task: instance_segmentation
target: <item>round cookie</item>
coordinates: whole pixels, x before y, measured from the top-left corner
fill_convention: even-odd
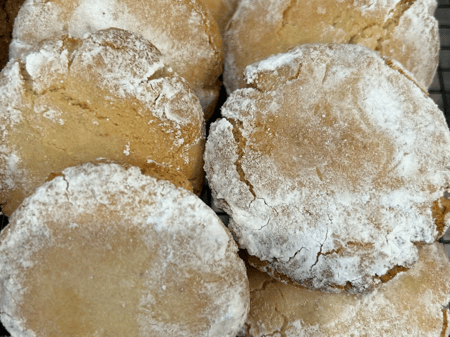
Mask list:
[[[400,62],[416,77],[419,84],[426,89],[431,84],[438,65],[439,45],[438,21],[432,16],[437,5],[436,0],[419,0],[415,1],[395,0],[344,0],[340,1],[330,0],[303,0],[294,2],[290,0],[241,0],[224,36],[227,53],[225,59],[224,83],[228,93],[245,86],[243,73],[246,66],[261,60],[273,54],[283,53],[300,44],[321,43],[347,43],[363,45]]]
[[[450,200],[447,192],[450,186],[450,134],[443,114],[425,92],[410,79],[399,64],[380,58],[376,52],[358,45],[335,44],[323,45],[301,45],[285,54],[276,55],[248,67],[245,71],[249,88],[237,90],[227,100],[222,109],[223,119],[212,125],[205,152],[205,169],[215,202],[231,216],[229,227],[240,245],[262,261],[253,265],[279,279],[288,278],[307,287],[329,291],[365,292],[404,269],[412,266],[418,257],[415,242],[433,243],[449,225]]]
[[[199,99],[206,115],[212,114],[219,94],[220,83],[218,79],[223,70],[223,49],[222,40],[216,23],[209,13],[194,0],[179,0],[175,1],[159,0],[144,1],[128,0],[71,0],[67,1],[51,0],[27,0],[23,5],[14,23],[13,38],[10,49],[10,56],[15,57],[21,52],[30,48],[37,43],[45,39],[59,37],[65,34],[75,38],[83,38],[85,34],[112,27],[120,28],[142,35],[159,49],[164,56],[166,64],[170,65],[178,74],[186,79]]]
[[[271,279],[268,275],[250,267],[248,273],[251,295],[251,308],[245,327],[238,337],[284,336],[286,337],[367,336],[447,336],[450,331],[448,324],[449,316],[450,286],[450,265],[443,246],[436,243],[432,245],[424,245],[419,248],[419,260],[410,270],[399,274],[392,280],[370,294],[359,295],[341,294],[329,294],[318,291],[312,291],[289,285]]]
[[[198,100],[185,80],[164,65],[161,54],[151,43],[137,35],[118,29],[109,29],[95,33],[83,40],[65,37],[61,40],[47,41],[15,60],[11,60],[0,74],[0,203],[5,214],[10,215],[19,204],[39,186],[65,168],[102,158],[138,166],[143,170],[156,169],[163,178],[198,193],[201,189],[203,178],[204,124],[203,113]]]
[[[228,231],[214,212],[195,195],[168,182],[142,175],[138,167],[127,168],[114,164],[85,165],[65,169],[62,174],[42,186],[19,207],[0,236],[0,317],[5,327],[15,336],[230,336],[234,337],[245,321],[249,308],[249,293],[245,265],[237,254],[237,247]]]
[[[228,23],[236,10],[239,0],[199,0],[209,11],[217,23],[220,31],[223,35]]]

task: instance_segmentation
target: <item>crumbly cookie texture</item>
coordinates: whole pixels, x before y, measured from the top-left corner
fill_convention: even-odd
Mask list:
[[[26,196],[31,195],[36,188],[65,168],[103,158],[138,166],[144,171],[150,169],[158,171],[160,176],[188,189],[200,192],[203,179],[204,121],[200,103],[186,81],[164,64],[161,54],[151,43],[141,37],[123,30],[113,28],[95,33],[83,40],[65,37],[61,40],[48,40],[17,59],[11,60],[0,74],[0,201],[4,213],[10,215]]]
[[[398,275],[393,281],[383,284],[380,288],[369,294],[360,295],[338,294],[329,294],[318,291],[313,291],[275,281],[266,274],[251,267],[248,268],[251,296],[251,308],[245,327],[237,336],[242,337],[283,336],[287,337],[346,336],[447,336],[450,331],[448,324],[449,316],[450,286],[450,265],[443,246],[437,243],[430,245],[424,245],[419,248],[419,260],[411,269]]]
[[[297,1],[287,0],[241,0],[224,36],[226,51],[224,83],[228,93],[246,86],[243,73],[246,66],[277,53],[283,53],[300,44],[319,43],[348,43],[362,45],[377,51],[382,55],[399,61],[416,77],[419,84],[426,89],[431,84],[438,65],[439,45],[438,22],[433,16],[437,4],[436,0],[318,0]]]
[[[215,202],[231,216],[229,227],[240,245],[259,260],[252,264],[279,279],[290,279],[307,287],[332,292],[366,292],[414,264],[418,259],[416,243],[433,243],[449,226],[450,148],[450,134],[443,115],[436,105],[399,64],[379,57],[376,52],[358,45],[317,45],[302,45],[285,54],[278,54],[246,68],[246,77],[250,88],[236,90],[222,108],[223,119],[212,125],[205,152],[205,169]]]
[[[194,0],[181,0],[177,1],[165,0],[138,1],[132,0],[70,0],[66,1],[52,0],[27,0],[23,5],[14,24],[13,37],[10,49],[10,56],[14,57],[41,41],[50,38],[57,38],[64,34],[77,38],[83,38],[87,34],[100,30],[114,27],[140,34],[158,48],[164,56],[166,62],[189,83],[198,97],[206,113],[210,114],[214,109],[218,96],[220,84],[218,78],[223,70],[223,44],[216,22],[207,11]]]
[[[10,218],[10,223],[0,235],[0,316],[4,325],[13,336],[21,337],[42,336],[225,336],[234,337],[245,321],[249,308],[249,292],[245,266],[237,254],[237,247],[230,234],[215,213],[195,195],[168,182],[143,175],[137,167],[126,168],[115,164],[87,164],[66,169],[61,174],[37,189]]]

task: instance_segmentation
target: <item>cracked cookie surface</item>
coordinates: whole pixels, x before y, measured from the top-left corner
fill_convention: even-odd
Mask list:
[[[126,30],[141,35],[153,44],[164,55],[165,63],[170,66],[188,82],[199,99],[204,111],[208,115],[212,114],[219,94],[220,84],[218,78],[223,70],[223,45],[219,30],[215,21],[205,8],[193,0],[180,0],[176,1],[166,0],[137,1],[133,0],[26,0],[21,9],[14,24],[13,35],[10,50],[10,56],[14,57],[45,39],[59,38],[63,35],[67,35],[77,38],[84,38],[86,34],[91,34],[97,31],[114,27]]]
[[[10,218],[10,224],[0,233],[0,317],[4,326],[15,337],[50,336],[166,336],[192,337],[203,336],[234,337],[244,322],[249,309],[249,288],[244,264],[237,254],[237,247],[230,234],[215,213],[195,195],[166,181],[143,175],[138,167],[125,168],[116,164],[86,164],[69,168],[36,190]]]
[[[222,109],[223,119],[212,125],[205,152],[205,171],[216,203],[230,215],[230,228],[241,247],[260,260],[257,267],[280,279],[288,278],[307,287],[334,292],[365,292],[393,278],[399,272],[411,267],[417,259],[416,243],[432,243],[443,234],[449,223],[446,192],[450,186],[450,135],[443,114],[422,89],[409,77],[398,63],[383,59],[375,52],[361,45],[301,45],[288,53],[270,57],[245,69],[249,88],[237,90],[229,97]]]
[[[185,80],[165,65],[161,54],[152,44],[139,36],[119,29],[109,29],[90,35],[86,40],[67,38],[46,41],[16,60],[11,60],[0,75],[0,201],[4,213],[10,215],[25,197],[33,193],[34,189],[44,183],[51,175],[68,167],[104,158],[141,167],[143,171],[151,169],[178,185],[199,192],[203,181],[204,121],[200,103]]]
[[[246,66],[263,59],[273,54],[286,52],[291,48],[301,44],[318,43],[348,43],[362,45],[377,51],[382,55],[395,59],[404,65],[417,79],[421,86],[426,90],[431,83],[438,65],[439,45],[438,24],[433,14],[437,4],[435,0],[345,0],[341,1],[329,0],[241,0],[224,36],[226,50],[224,80],[228,93],[246,86],[243,73]]]
[[[401,274],[395,279],[369,294],[358,295],[340,294],[331,294],[300,288],[290,284],[284,284],[249,266],[248,272],[251,296],[251,308],[245,327],[238,336],[243,337],[282,336],[286,337],[341,336],[447,336],[449,331],[447,321],[450,297],[450,265],[443,246],[437,243],[430,245],[419,246],[419,260],[411,269]]]

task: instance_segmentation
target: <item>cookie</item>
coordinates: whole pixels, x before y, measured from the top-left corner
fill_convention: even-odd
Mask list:
[[[27,50],[40,41],[50,38],[57,38],[64,34],[76,38],[83,38],[87,34],[100,30],[114,27],[140,34],[158,48],[164,56],[166,64],[170,65],[176,72],[186,79],[198,97],[205,112],[209,116],[213,112],[219,93],[220,83],[218,79],[223,70],[223,49],[222,40],[216,23],[207,11],[194,0],[167,1],[163,0],[140,1],[130,0],[74,0],[66,1],[50,0],[27,0],[23,5],[14,24],[13,37],[10,49],[10,57],[16,57],[21,52]]]
[[[157,170],[163,178],[199,193],[203,182],[204,120],[200,103],[186,81],[164,64],[161,53],[150,43],[138,35],[119,29],[110,29],[94,33],[84,40],[65,37],[61,40],[48,40],[17,59],[11,60],[0,75],[0,203],[5,214],[10,215],[23,199],[33,193],[36,188],[65,168],[104,158],[120,163],[138,166],[144,171],[148,169]]]
[[[0,316],[3,324],[13,336],[234,336],[245,321],[249,306],[249,288],[244,263],[238,256],[235,242],[216,214],[195,195],[168,182],[143,175],[137,167],[124,168],[115,164],[87,164],[66,169],[58,176],[37,189],[16,211],[10,218],[10,223],[0,235]]]
[[[387,56],[398,61],[417,78],[418,83],[426,90],[431,83],[438,65],[439,45],[438,21],[432,16],[437,5],[436,0],[419,0],[415,1],[393,0],[386,1],[348,0],[339,1],[331,0],[303,0],[294,2],[289,0],[241,0],[224,37],[227,52],[225,62],[224,83],[228,93],[245,86],[243,73],[246,66],[263,59],[273,54],[283,53],[300,44],[321,43],[348,43],[362,45],[377,51],[383,56]]]
[[[254,265],[280,279],[288,278],[307,287],[332,292],[348,291],[358,293],[369,291],[400,270],[411,267],[418,258],[416,243],[433,243],[449,226],[450,148],[450,135],[444,116],[437,106],[398,63],[379,57],[377,53],[363,46],[340,44],[301,45],[287,53],[270,57],[246,68],[247,88],[237,90],[228,98],[222,109],[223,119],[212,125],[205,149],[205,169],[215,202],[231,216],[229,226],[240,246],[262,261]]]
[[[443,246],[436,243],[432,245],[424,245],[419,248],[419,260],[410,270],[401,273],[393,280],[384,284],[372,293],[363,295],[329,294],[318,291],[312,291],[276,281],[254,268],[249,267],[248,272],[251,294],[251,309],[244,329],[237,335],[241,337],[284,336],[300,336],[304,337],[321,336],[429,336],[447,336],[450,331],[448,324],[450,293],[450,265]]]

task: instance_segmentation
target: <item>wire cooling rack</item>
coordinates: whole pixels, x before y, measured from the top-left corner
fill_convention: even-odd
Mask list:
[[[450,0],[438,0],[438,7],[435,13],[435,16],[439,22],[439,29],[441,45],[439,65],[433,82],[429,89],[430,96],[444,113],[448,125],[450,125]],[[228,225],[229,218],[227,214],[215,208],[212,202],[211,192],[206,184],[201,193],[201,197],[203,201],[214,209],[224,223]],[[225,90],[222,85],[219,99],[216,110],[211,118],[206,125],[208,134],[210,124],[220,117],[220,109],[227,97]],[[438,241],[444,244],[448,256],[450,256],[450,230]],[[0,232],[8,223],[8,218],[1,214],[1,207],[0,209]],[[11,336],[6,330],[0,322],[0,337],[7,337]]]
[[[448,124],[450,124],[450,0],[439,0],[439,4],[437,9],[435,15],[438,20],[441,45],[440,57],[438,70],[433,82],[429,89],[430,96],[444,113]]]
[[[433,82],[429,89],[430,96],[436,103],[443,112],[446,118],[448,126],[450,123],[450,0],[439,0],[439,4],[437,9],[435,15],[439,23],[439,29],[441,45],[440,56],[438,70]],[[449,229],[439,241],[444,244],[448,256],[450,257],[450,231]]]

